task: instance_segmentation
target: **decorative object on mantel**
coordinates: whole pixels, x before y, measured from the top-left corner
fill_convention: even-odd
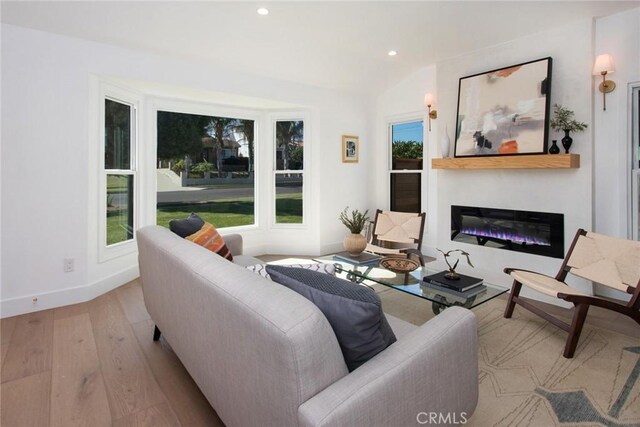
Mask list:
[[[588,125],[583,122],[579,122],[574,119],[574,112],[566,108],[559,104],[554,104],[554,115],[550,122],[550,127],[557,132],[564,131],[565,135],[562,139],[562,144],[568,154],[573,141],[573,140],[570,136],[570,132],[580,132],[585,130]]]
[[[450,149],[450,143],[451,141],[448,134],[447,126],[445,124],[444,132],[440,139],[440,144],[441,154],[442,158],[447,158],[449,157]]]
[[[431,120],[433,119],[437,119],[437,111],[431,109],[435,102],[433,94],[429,93],[426,93],[424,99],[424,106],[427,108],[428,112],[428,130],[430,133],[431,129]]]
[[[550,97],[552,58],[549,57],[490,71],[460,78],[459,84],[454,156],[461,157],[496,156],[529,154],[543,154],[547,153],[548,121],[550,109]]]
[[[348,211],[348,207],[346,207],[339,216],[340,221],[350,230],[351,234],[347,235],[343,241],[344,248],[351,256],[357,256],[363,252],[367,245],[367,240],[365,236],[361,234],[364,227],[369,219],[367,209],[363,214],[356,209],[353,210],[349,216]]]
[[[606,93],[610,93],[616,88],[616,84],[611,80],[606,80],[606,74],[615,72],[615,69],[612,56],[609,54],[601,54],[603,55],[598,55],[595,61],[593,71],[593,75],[602,75],[602,81],[598,87],[599,91],[603,94],[603,111],[606,111]]]
[[[461,256],[465,256],[467,261],[468,265],[474,268],[470,260],[470,254],[465,251],[458,249],[451,250],[447,252],[445,252],[437,248],[436,249],[444,255],[444,259],[447,264],[449,268],[449,272],[444,276],[450,280],[459,280],[460,277],[455,271],[460,259],[456,259],[454,265],[452,266],[448,259],[454,253],[459,252]]]
[[[552,140],[552,146],[548,149],[549,154],[559,154],[560,152],[560,150],[558,146],[557,145],[557,140]]]
[[[350,135],[342,135],[342,163],[357,163],[359,160],[359,137]]]

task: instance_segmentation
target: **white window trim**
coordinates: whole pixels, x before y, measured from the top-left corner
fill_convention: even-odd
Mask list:
[[[311,188],[311,184],[310,180],[312,175],[310,172],[311,135],[310,116],[308,112],[301,111],[283,112],[273,113],[269,115],[269,120],[271,128],[270,161],[270,229],[308,229],[310,221],[310,199],[309,188]],[[276,175],[285,173],[302,174],[303,178],[302,194],[303,200],[303,216],[302,223],[295,224],[289,223],[276,223]],[[276,170],[276,122],[280,121],[303,121],[303,170]]]
[[[405,114],[387,117],[386,122],[386,140],[385,140],[387,156],[387,168],[388,172],[385,185],[386,189],[385,195],[386,199],[385,205],[389,210],[391,207],[391,174],[416,173],[420,173],[421,191],[420,197],[421,201],[421,212],[426,212],[427,198],[424,193],[427,188],[428,180],[428,175],[425,168],[428,162],[428,137],[427,118],[423,112],[414,112]],[[423,122],[423,165],[421,170],[392,170],[392,125],[421,121]],[[425,234],[427,231],[427,225],[425,222]]]
[[[158,111],[221,117],[228,117],[255,121],[254,122],[254,223],[241,226],[219,228],[222,234],[256,230],[260,228],[262,205],[265,201],[259,188],[263,168],[260,151],[260,146],[264,144],[261,132],[261,126],[263,115],[259,110],[228,106],[220,104],[181,100],[163,97],[150,97],[148,104],[149,115],[145,121],[147,124],[149,137],[143,144],[142,152],[144,156],[144,164],[154,165],[145,181],[150,191],[146,192],[144,202],[145,216],[145,224],[156,224],[157,194],[157,182],[155,174],[157,159],[157,115]]]
[[[104,81],[99,81],[99,105],[97,141],[96,140],[99,173],[97,179],[97,199],[98,213],[97,224],[98,262],[101,263],[136,252],[137,248],[135,233],[139,226],[140,210],[140,189],[139,158],[138,153],[141,136],[139,123],[142,112],[141,107],[143,99],[141,95],[133,91],[125,89]],[[134,175],[134,181],[133,210],[134,208],[133,223],[134,234],[132,239],[110,245],[106,244],[107,203],[106,182],[107,173],[111,174]],[[105,99],[132,105],[132,122],[130,162],[130,169],[122,170],[106,169],[104,164],[105,152],[104,142],[105,138]]]
[[[627,179],[629,193],[628,200],[628,237],[634,240],[640,240],[640,166],[638,163],[639,154],[640,130],[640,81],[629,84],[629,147],[628,151],[629,161],[626,162],[628,166]]]

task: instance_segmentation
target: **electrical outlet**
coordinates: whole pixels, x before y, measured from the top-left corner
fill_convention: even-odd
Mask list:
[[[64,272],[68,273],[69,272],[73,272],[74,270],[74,258],[65,258],[64,261]]]
[[[35,295],[32,299],[32,303],[33,305],[37,305],[38,301],[38,297],[35,297]]]

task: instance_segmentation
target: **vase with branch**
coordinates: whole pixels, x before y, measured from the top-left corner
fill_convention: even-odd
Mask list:
[[[367,240],[361,233],[369,219],[367,209],[363,213],[355,209],[348,213],[348,207],[346,207],[339,216],[340,221],[349,229],[350,234],[346,236],[343,242],[343,245],[346,251],[352,256],[358,256],[363,252],[367,244]]]
[[[550,127],[556,132],[564,131],[565,135],[562,139],[562,144],[568,154],[573,141],[570,135],[570,132],[583,132],[588,126],[586,123],[575,120],[575,113],[559,104],[554,104],[553,109],[553,116],[550,122]]]
[[[450,263],[449,258],[454,256],[455,253],[459,253],[459,256],[464,256],[469,266],[474,267],[470,260],[470,254],[465,251],[458,249],[451,250],[447,252],[441,250],[436,248],[440,252],[443,254],[446,263],[448,267],[449,272],[444,276],[448,279],[453,280],[459,280],[460,278],[459,274],[457,274],[455,270],[459,264],[460,258],[458,257],[453,265]]]

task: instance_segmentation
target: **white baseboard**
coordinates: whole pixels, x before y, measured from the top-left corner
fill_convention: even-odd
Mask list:
[[[85,302],[95,298],[113,289],[139,277],[139,270],[137,265],[136,265],[108,277],[87,285],[59,290],[47,293],[39,293],[37,296],[38,300],[35,304],[32,299],[37,295],[30,295],[14,298],[7,299],[0,301],[0,318],[4,318],[79,303]]]

